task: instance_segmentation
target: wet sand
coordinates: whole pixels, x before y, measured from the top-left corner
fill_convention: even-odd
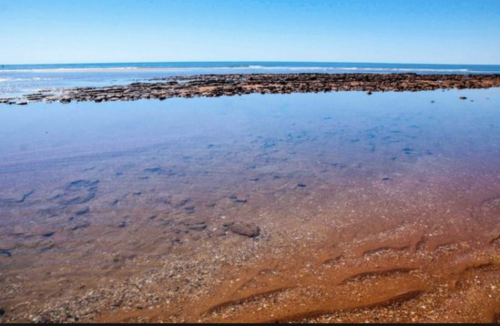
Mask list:
[[[0,129],[0,205],[0,305],[2,322],[26,321],[41,322],[366,322],[496,322],[500,313],[500,96],[499,89],[375,94],[369,97],[363,92],[206,98],[157,102],[53,105],[33,104],[26,108],[3,107]]]

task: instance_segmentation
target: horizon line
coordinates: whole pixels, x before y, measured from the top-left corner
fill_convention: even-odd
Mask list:
[[[460,66],[468,65],[469,66],[500,66],[500,63],[495,64],[487,63],[477,64],[479,63],[431,63],[409,62],[366,62],[344,61],[276,61],[272,60],[268,61],[258,60],[257,61],[245,60],[238,61],[232,60],[227,61],[135,61],[113,62],[73,62],[51,63],[12,63],[0,64],[0,66],[10,66],[49,65],[72,65],[95,64],[133,64],[176,63],[309,63],[318,63],[322,64],[329,63],[354,64],[389,64],[406,65],[404,64],[413,65],[437,65]]]

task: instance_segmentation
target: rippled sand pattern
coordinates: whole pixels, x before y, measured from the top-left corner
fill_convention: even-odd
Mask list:
[[[155,102],[55,105],[40,104],[21,109],[1,108],[0,129],[0,322],[26,321],[181,322],[498,322],[500,308],[500,90],[485,90],[365,95],[357,93],[271,95]]]

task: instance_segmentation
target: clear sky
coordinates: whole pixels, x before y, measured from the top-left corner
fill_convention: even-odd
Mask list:
[[[485,64],[500,64],[500,0],[256,0],[0,0],[0,64],[177,61],[296,61]]]

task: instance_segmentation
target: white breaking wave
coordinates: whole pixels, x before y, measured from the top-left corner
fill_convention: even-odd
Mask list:
[[[274,67],[268,66],[243,66],[239,67],[200,67],[178,68],[159,68],[156,70],[168,70],[172,69],[181,70],[188,70],[186,71],[195,70],[279,70],[302,71],[306,70],[323,71],[391,71],[405,71],[428,72],[470,72],[470,69],[437,69],[407,68],[374,68],[352,67],[282,67],[278,66]],[[154,71],[156,69],[150,68]]]
[[[20,69],[4,70],[0,70],[0,72],[6,73],[10,72],[33,73],[55,73],[62,72],[60,73],[71,72],[88,72],[111,71],[118,71],[137,70],[141,70],[144,68],[132,67],[106,68],[94,68],[88,67],[90,68],[62,68],[40,69]],[[158,68],[146,68],[143,70],[155,70]],[[157,70],[162,70],[161,68]]]
[[[306,70],[313,70],[336,71],[397,71],[420,72],[472,72],[468,69],[437,69],[409,68],[374,68],[352,67],[274,67],[252,66],[247,67],[221,67],[215,69],[250,69],[283,70],[299,71]],[[205,68],[208,69],[214,69],[212,68]]]
[[[0,78],[0,83],[5,82],[16,82],[35,81],[46,81],[61,80],[64,78],[47,78],[36,77],[32,78]]]
[[[293,67],[275,66],[277,67],[267,66],[252,65],[250,66],[207,67],[147,67],[123,67],[115,68],[111,67],[107,68],[67,68],[45,69],[29,69],[7,70],[0,70],[0,72],[8,73],[9,72],[47,73],[87,72],[103,72],[138,71],[181,71],[204,70],[278,70],[301,71],[355,71],[396,72],[480,72],[467,69],[452,69],[412,68],[381,68],[359,67]],[[496,72],[494,71],[483,71],[483,73],[492,72]],[[2,82],[6,79],[0,79]]]
[[[36,81],[50,81],[59,80],[63,80],[63,78],[46,78],[34,77],[36,78],[32,78],[31,80]]]

